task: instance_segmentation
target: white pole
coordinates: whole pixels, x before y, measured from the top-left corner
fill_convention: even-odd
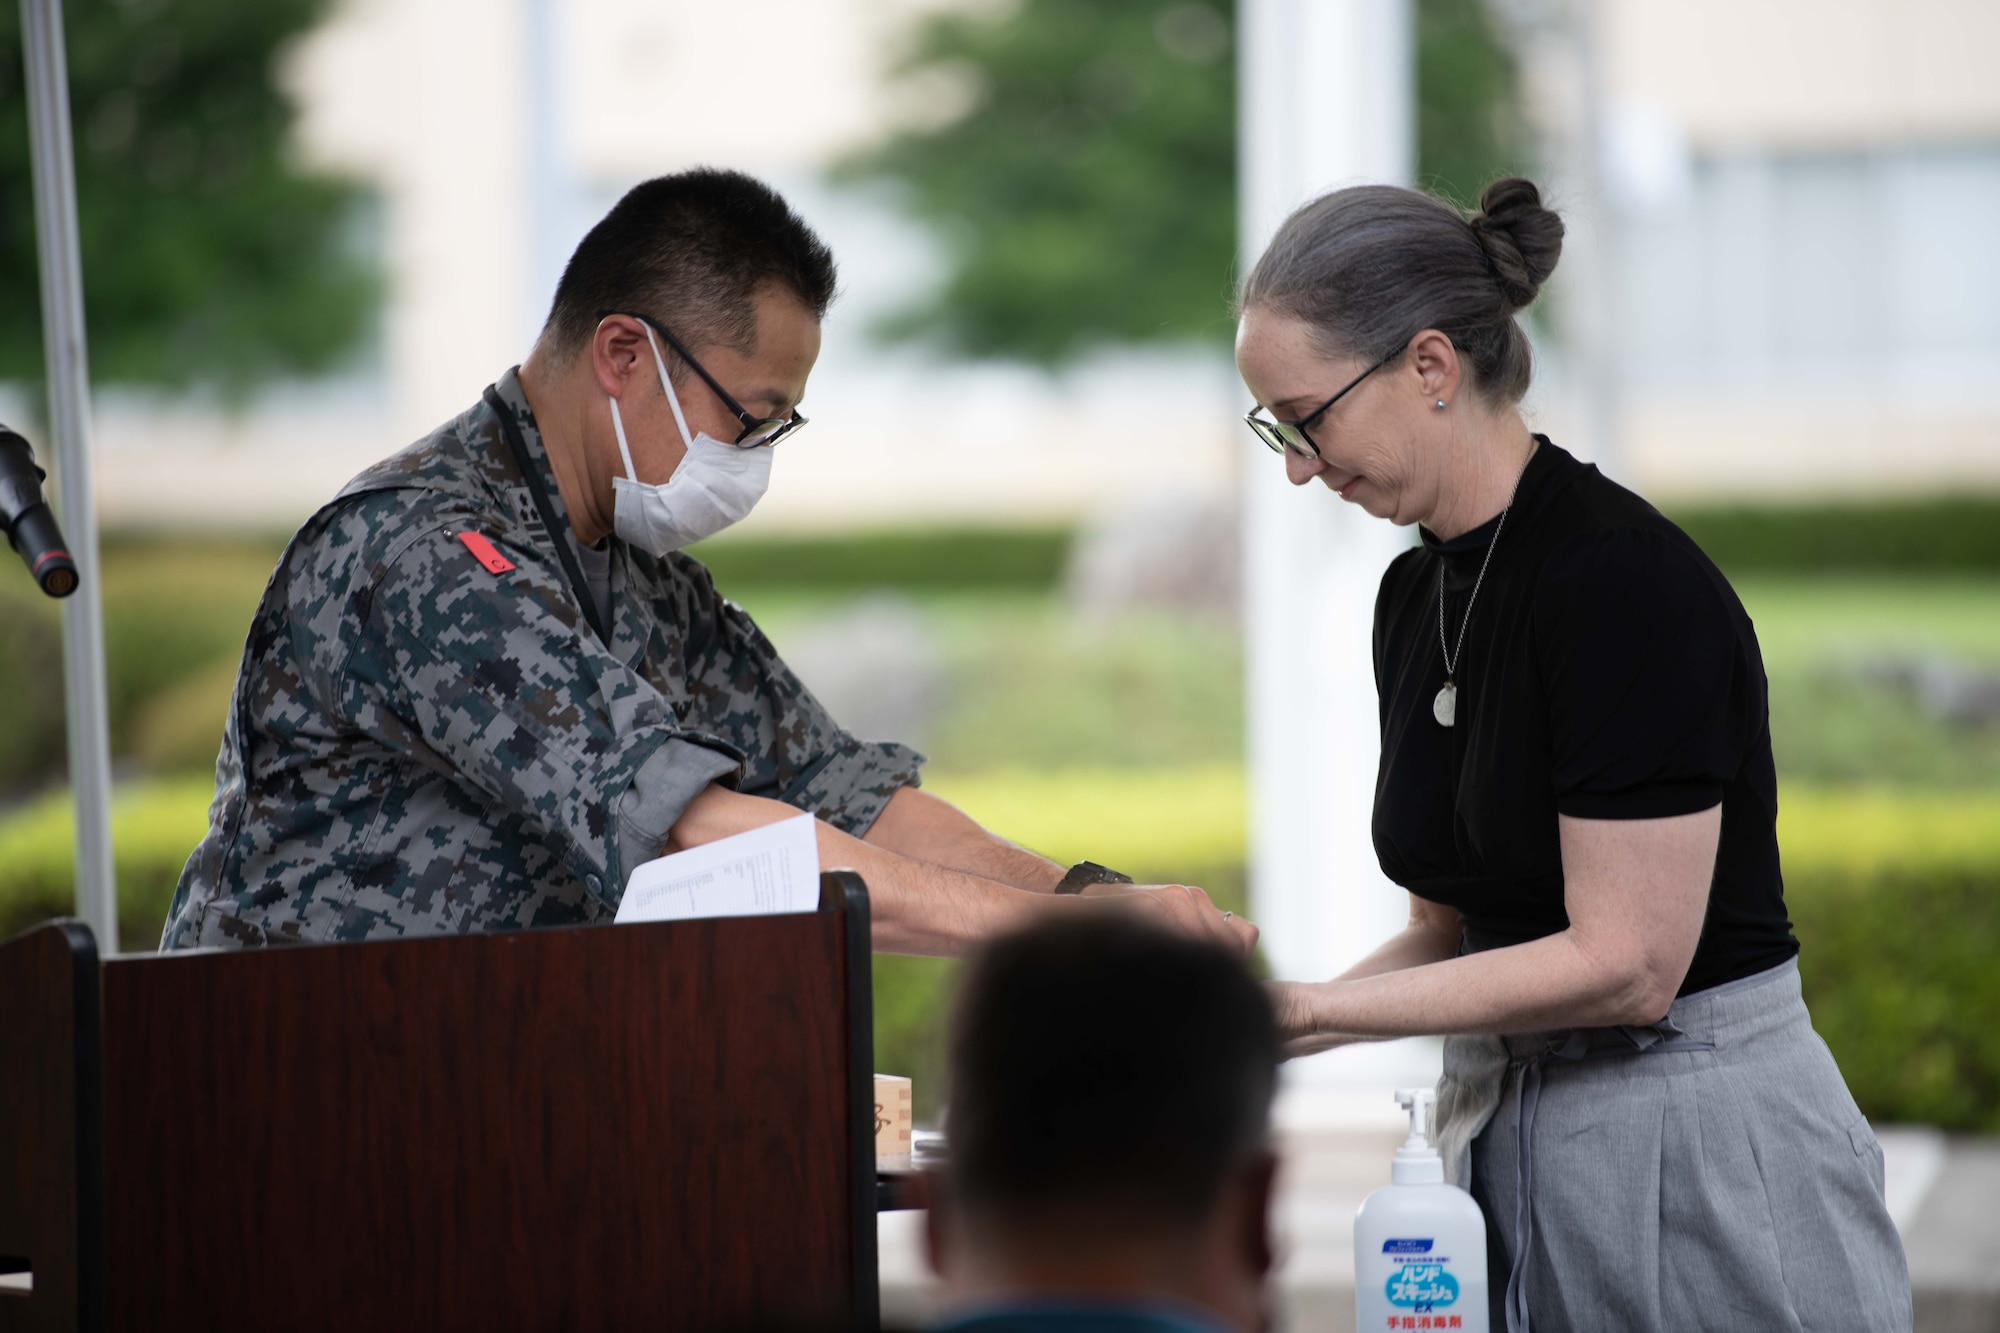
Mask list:
[[[1577,64],[1579,123],[1575,128],[1576,177],[1587,219],[1580,231],[1582,263],[1572,267],[1571,276],[1582,275],[1565,293],[1576,307],[1570,344],[1580,372],[1584,431],[1593,462],[1612,477],[1623,478],[1621,454],[1622,386],[1621,310],[1617,248],[1617,207],[1605,180],[1609,152],[1602,54],[1603,19],[1601,0],[1576,0],[1569,15]]]
[[[1403,926],[1408,898],[1379,871],[1369,832],[1379,742],[1371,647],[1373,602],[1382,569],[1412,535],[1344,504],[1318,484],[1299,490],[1287,484],[1281,459],[1248,440],[1244,446],[1246,625],[1252,905],[1274,973],[1283,979],[1322,980],[1340,972]],[[1414,176],[1414,72],[1411,0],[1240,0],[1239,15],[1239,237],[1246,272],[1290,210],[1329,188],[1368,181],[1408,184]],[[1293,1079],[1370,1089],[1435,1069],[1434,1047],[1396,1046],[1339,1050],[1292,1066]]]
[[[562,257],[557,253],[559,222],[567,184],[561,163],[558,78],[558,30],[553,0],[523,0],[522,11],[526,169],[523,174],[527,221],[524,310],[527,344],[538,335],[561,273]]]
[[[60,0],[21,0],[48,388],[58,520],[80,576],[80,587],[63,605],[69,772],[76,827],[76,890],[79,915],[90,925],[103,955],[118,952],[116,897],[109,819],[110,773],[96,517],[90,464],[91,418],[66,60]]]

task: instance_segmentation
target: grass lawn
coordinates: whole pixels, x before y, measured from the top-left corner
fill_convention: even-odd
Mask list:
[[[934,720],[917,735],[896,737],[920,746],[938,769],[966,774],[992,769],[1151,768],[1239,761],[1242,752],[1241,645],[1234,627],[1201,618],[1152,612],[1099,621],[1079,615],[1054,593],[965,592],[898,597],[898,602],[921,618],[942,676],[942,703]],[[814,633],[855,605],[857,599],[814,599],[753,594],[741,599],[783,653],[794,636]]]
[[[1781,776],[1818,785],[2000,789],[2000,723],[1973,725],[1928,713],[1914,693],[1870,676],[1871,666],[1942,662],[1960,670],[2000,671],[2000,579],[1745,580],[1738,588],[1757,629],[1770,681],[1774,747]]]
[[[941,771],[967,775],[989,769],[1189,767],[1241,761],[1241,645],[1233,631],[1209,621],[1158,614],[1094,623],[1075,615],[1054,594],[930,594],[913,599],[945,662],[948,688],[942,710],[928,733],[914,738]],[[1775,752],[1782,776],[1813,786],[2000,788],[2000,726],[1970,727],[1927,714],[1916,698],[1864,673],[1870,663],[1940,659],[1973,669],[2000,670],[2000,579],[1757,579],[1742,580],[1739,590],[1757,628],[1771,685]],[[743,599],[783,650],[789,634],[808,631],[849,601],[752,594]]]
[[[1765,577],[1739,580],[1735,587],[1754,621],[1768,670],[1775,673],[1807,669],[1888,653],[1933,653],[2000,667],[2000,578],[1876,578],[1778,579]]]

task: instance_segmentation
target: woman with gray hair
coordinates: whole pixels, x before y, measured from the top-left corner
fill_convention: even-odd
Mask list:
[[[1299,486],[1315,480],[1374,516],[1419,527],[1420,544],[1392,562],[1381,582],[1373,634],[1382,748],[1371,831],[1383,871],[1410,893],[1410,924],[1339,978],[1273,985],[1282,1029],[1294,1054],[1357,1040],[1445,1034],[1439,1134],[1450,1172],[1480,1200],[1489,1222],[1496,1328],[1525,1329],[1908,1329],[1912,1317],[1904,1252],[1884,1206],[1882,1153],[1803,1008],[1775,838],[1776,790],[1763,666],[1753,626],[1726,579],[1688,537],[1646,502],[1527,428],[1518,406],[1532,374],[1529,342],[1516,319],[1557,265],[1564,227],[1528,180],[1492,184],[1472,218],[1417,191],[1370,185],[1327,194],[1289,217],[1243,286],[1236,362],[1259,407],[1247,420]]]

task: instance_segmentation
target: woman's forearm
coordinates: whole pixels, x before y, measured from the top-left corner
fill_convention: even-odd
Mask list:
[[[1286,1059],[1381,1038],[1349,1030],[1336,1030],[1316,1025],[1318,994],[1324,987],[1411,969],[1454,957],[1458,946],[1457,912],[1413,899],[1410,924],[1329,983],[1270,982],[1270,994],[1283,1036]]]
[[[1455,956],[1457,950],[1456,935],[1445,936],[1432,924],[1414,917],[1409,925],[1333,980],[1337,982],[1353,981],[1436,962]]]
[[[1348,975],[1330,982],[1292,987],[1288,1033],[1298,1039],[1315,1032],[1387,1038],[1415,1035],[1536,1031],[1550,1028],[1654,1022],[1663,1016],[1670,996],[1663,1001],[1648,975],[1623,961],[1594,954],[1570,930],[1528,943],[1361,976]]]
[[[1292,987],[1282,996],[1279,1011],[1287,1038],[1300,1041],[1327,1032],[1380,1038],[1427,1034],[1524,1032],[1555,1028],[1654,1023],[1664,1017],[1686,977],[1702,927],[1721,826],[1720,805],[1693,814],[1626,821],[1559,817],[1569,927],[1559,933],[1522,944],[1365,976],[1351,974],[1324,984]],[[1444,923],[1433,904],[1413,901],[1413,927],[1428,916],[1435,927]]]

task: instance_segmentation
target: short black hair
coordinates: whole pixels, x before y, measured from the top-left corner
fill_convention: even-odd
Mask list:
[[[721,344],[751,354],[756,336],[754,297],[765,283],[777,283],[790,291],[820,320],[835,296],[837,277],[832,253],[813,230],[767,185],[739,171],[699,168],[650,179],[632,188],[582,239],[564,269],[543,334],[556,358],[565,362],[590,341],[604,311],[644,313],[662,321],[690,348]]]
[[[1239,960],[1216,945],[1169,933],[1128,913],[1109,911],[1044,922],[993,941],[977,954],[962,978],[950,1037],[947,1196],[970,1217],[1006,1225],[1031,1225],[1076,1214],[1119,1217],[1144,1228],[1197,1224],[1213,1210],[1230,1175],[1264,1149],[1280,1051],[1267,995]]]

